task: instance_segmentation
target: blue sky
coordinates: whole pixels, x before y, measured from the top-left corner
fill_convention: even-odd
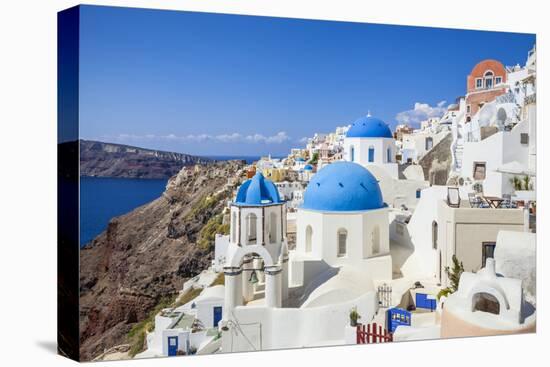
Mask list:
[[[203,155],[235,155],[286,154],[291,147],[304,145],[300,141],[316,132],[329,132],[370,112],[394,127],[398,121],[417,121],[426,115],[439,113],[458,96],[465,94],[467,75],[478,61],[488,58],[500,60],[506,65],[524,64],[528,51],[535,42],[535,35],[306,20],[106,7],[83,6],[81,16],[80,71],[80,138],[115,142],[151,148]]]

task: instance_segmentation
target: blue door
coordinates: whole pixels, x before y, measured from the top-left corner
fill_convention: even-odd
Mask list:
[[[421,293],[416,293],[416,308],[420,308],[432,310],[432,311],[436,309],[436,301],[434,297],[432,296],[429,297],[427,294]]]
[[[175,356],[177,355],[178,345],[178,337],[176,336],[169,336],[168,339],[168,356]]]
[[[374,162],[374,148],[370,147],[368,150],[368,162]]]
[[[411,313],[403,309],[397,308],[388,309],[386,316],[387,320],[387,328],[391,333],[395,332],[396,328],[401,325],[410,326],[411,324]]]
[[[216,306],[213,310],[213,323],[214,327],[217,327],[219,322],[222,318],[222,307],[220,306]]]

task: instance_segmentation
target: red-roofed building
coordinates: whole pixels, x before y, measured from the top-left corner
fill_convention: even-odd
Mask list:
[[[490,102],[500,95],[506,93],[506,70],[503,64],[496,60],[487,59],[482,61],[475,65],[467,79],[466,112],[467,118],[474,115],[485,103]]]

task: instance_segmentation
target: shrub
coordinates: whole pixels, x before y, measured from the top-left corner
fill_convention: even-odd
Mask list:
[[[459,286],[460,277],[464,271],[463,263],[459,261],[455,254],[452,258],[453,265],[451,270],[448,266],[444,269],[450,282],[450,286],[441,290],[437,296],[438,301],[442,296],[446,296],[453,293],[457,291]]]

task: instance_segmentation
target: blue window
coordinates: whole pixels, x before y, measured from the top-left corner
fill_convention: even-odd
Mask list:
[[[374,147],[369,147],[368,152],[368,162],[374,162]]]
[[[217,327],[219,322],[222,318],[222,307],[220,306],[215,306],[213,309],[213,323],[214,327]]]
[[[416,191],[416,197],[417,199],[421,198],[421,191],[422,190],[418,189]]]
[[[387,162],[390,163],[392,162],[391,154],[391,150],[389,147],[387,150]]]
[[[355,147],[351,146],[350,155],[351,161],[353,162],[355,161],[354,156],[354,148]]]

